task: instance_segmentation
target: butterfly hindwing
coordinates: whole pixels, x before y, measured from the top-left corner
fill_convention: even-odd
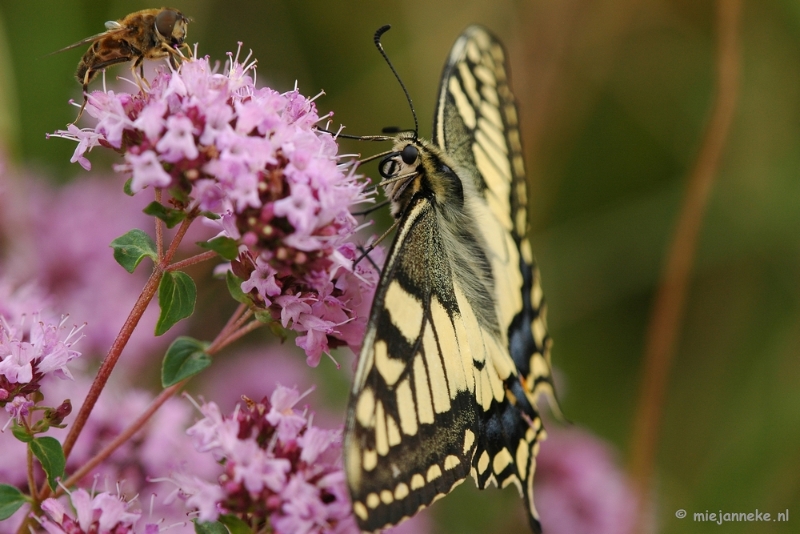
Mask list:
[[[504,51],[499,42],[484,28],[473,26],[465,31],[454,46],[442,78],[433,142],[441,147],[465,169],[464,174],[471,176],[486,208],[497,223],[481,225],[498,284],[497,291],[501,325],[511,338],[510,352],[526,378],[531,371],[539,382],[551,383],[549,356],[549,340],[546,329],[542,292],[527,236],[527,203],[526,180],[516,106],[509,86]],[[532,362],[531,355],[539,355],[545,362]],[[521,334],[528,329],[528,337]]]
[[[515,105],[508,84],[504,50],[486,29],[474,26],[464,32],[454,46],[442,76],[432,144],[416,138],[416,134],[399,134],[394,151],[381,162],[381,172],[386,178],[401,177],[386,187],[398,228],[377,288],[351,395],[345,438],[345,465],[354,508],[361,529],[372,531],[398,522],[443,496],[471,473],[479,486],[516,484],[524,498],[534,532],[541,532],[533,502],[532,481],[538,442],[545,437],[535,400],[539,390],[552,393],[548,340],[539,280],[527,239],[526,187]],[[409,145],[418,156],[406,158]]]
[[[482,488],[495,481],[501,485],[515,483],[524,495],[534,532],[540,529],[533,504],[532,483],[538,441],[544,437],[535,401],[539,393],[545,393],[554,400],[550,359],[550,339],[547,333],[544,303],[538,274],[527,238],[528,231],[526,178],[519,131],[518,116],[513,94],[510,89],[504,49],[498,40],[484,28],[473,26],[464,31],[454,46],[442,76],[433,141],[454,158],[473,180],[481,200],[476,211],[496,224],[480,224],[495,278],[499,321],[507,337],[507,346],[519,374],[519,383],[506,382],[509,402],[496,407],[482,419],[486,427],[476,453],[476,483]],[[489,474],[486,465],[496,462],[498,468],[506,464],[506,470]],[[504,450],[516,455],[513,470]]]

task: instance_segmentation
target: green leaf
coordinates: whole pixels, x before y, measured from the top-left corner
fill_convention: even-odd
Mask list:
[[[211,364],[211,358],[205,351],[209,344],[192,338],[181,335],[169,347],[164,358],[162,366],[162,386],[166,388],[200,372]]]
[[[192,315],[195,305],[197,290],[194,282],[189,276],[181,272],[166,272],[159,285],[158,296],[159,304],[161,311],[155,330],[155,335],[160,336],[166,332],[179,321]]]
[[[208,211],[204,211],[200,213],[200,215],[207,218],[211,220],[217,220],[221,219],[221,216],[212,212]]]
[[[228,534],[228,530],[222,523],[218,522],[205,522],[201,523],[195,520],[195,532],[198,534]]]
[[[251,305],[252,301],[247,294],[242,291],[241,286],[243,280],[234,275],[232,271],[228,270],[226,274],[226,281],[227,287],[232,297],[237,301],[241,303]]]
[[[236,241],[228,237],[220,236],[205,242],[199,242],[196,244],[202,248],[213,250],[218,253],[223,259],[232,260],[238,256],[238,246]]]
[[[191,198],[187,190],[180,186],[168,189],[168,191],[172,199],[184,205],[187,205],[191,202]]]
[[[219,515],[219,521],[226,526],[231,534],[251,534],[252,530],[246,522],[236,516],[228,514],[228,515]]]
[[[50,437],[33,438],[29,446],[41,465],[47,475],[49,487],[53,490],[57,489],[57,479],[63,477],[66,462],[63,450],[60,443],[57,439]]]
[[[168,228],[172,228],[184,220],[187,216],[186,211],[169,208],[158,202],[154,201],[144,208],[143,212],[148,215],[154,216],[162,220]]]
[[[123,189],[124,194],[128,196],[134,196],[134,193],[132,189],[132,178],[129,178],[125,183]]]
[[[262,309],[258,309],[254,311],[254,315],[255,319],[262,323],[271,324],[276,323],[272,316],[271,311]]]
[[[134,229],[112,241],[110,246],[114,249],[114,259],[130,273],[133,273],[135,269],[144,257],[148,257],[152,258],[154,262],[158,261],[155,243],[143,230]]]
[[[271,322],[265,320],[259,319],[261,323],[262,322],[266,324],[273,336],[280,339],[281,343],[285,342],[287,338],[286,330],[284,329],[279,321],[271,320]],[[258,313],[255,315],[258,316]]]
[[[17,511],[28,500],[26,496],[16,488],[10,485],[0,484],[0,521],[7,519]]]
[[[12,435],[22,442],[29,443],[34,438],[31,434],[24,426],[20,425],[15,421],[12,425]]]

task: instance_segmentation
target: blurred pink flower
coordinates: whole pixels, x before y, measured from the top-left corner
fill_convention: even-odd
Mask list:
[[[187,520],[183,508],[167,501],[161,496],[162,484],[150,480],[189,466],[193,474],[202,477],[213,477],[219,470],[212,456],[195,451],[185,433],[194,412],[192,407],[186,400],[173,398],[167,401],[143,428],[99,466],[82,479],[81,484],[87,487],[98,481],[102,487],[113,487],[118,484],[128,497],[138,495],[155,520],[165,519],[166,525]],[[143,411],[153,398],[151,393],[129,388],[115,380],[102,394],[90,418],[67,463],[67,473],[74,472],[116,436]],[[8,433],[0,434],[0,480],[22,489],[27,487],[26,468],[26,446]],[[89,376],[75,372],[75,381],[51,380],[43,382],[42,389],[46,399],[71,399],[74,405],[80,406],[89,388]],[[62,442],[68,429],[51,428],[47,434]],[[43,474],[37,469],[36,477],[39,484],[43,482]],[[72,422],[74,414],[64,419],[67,424]],[[184,532],[180,527],[169,532]],[[192,527],[186,527],[185,532],[193,532]],[[14,525],[13,521],[4,524]]]
[[[632,487],[624,472],[618,465],[610,446],[586,431],[577,429],[559,429],[549,425],[547,440],[543,442],[537,460],[534,489],[536,507],[540,514],[543,531],[549,534],[631,534],[635,523],[637,499]]]
[[[48,515],[39,518],[41,526],[50,534],[82,534],[105,533],[124,534],[138,532],[134,528],[140,517],[140,512],[128,512],[131,503],[125,502],[121,497],[102,492],[92,496],[85,490],[80,488],[71,492],[69,496],[74,512],[68,511],[60,501],[52,498],[46,499],[42,504],[42,510]]]
[[[195,385],[206,398],[213,398],[223,412],[231,412],[244,395],[251,398],[262,398],[267,390],[271,388],[275,383],[294,384],[302,391],[310,390],[314,382],[313,375],[315,371],[311,370],[297,358],[297,351],[294,347],[273,343],[232,350],[214,361],[214,372],[198,376]],[[307,398],[311,404],[316,404],[314,391]],[[336,413],[337,419],[342,414]]]

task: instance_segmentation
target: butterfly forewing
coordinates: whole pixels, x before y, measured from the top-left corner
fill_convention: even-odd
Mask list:
[[[356,515],[362,529],[372,531],[398,522],[444,495],[471,473],[479,486],[516,484],[524,498],[534,532],[541,532],[533,503],[532,481],[538,442],[545,437],[534,399],[539,390],[552,393],[548,339],[539,279],[527,240],[526,190],[515,104],[508,84],[504,52],[498,41],[485,29],[474,26],[465,31],[454,45],[442,76],[432,144],[401,133],[394,146],[398,155],[407,144],[418,147],[419,159],[410,165],[398,158],[395,174],[413,176],[388,190],[399,225],[377,289],[351,395],[345,439],[346,472]]]

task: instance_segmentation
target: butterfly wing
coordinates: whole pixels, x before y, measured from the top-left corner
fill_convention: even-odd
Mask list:
[[[432,202],[423,197],[416,197],[408,206],[385,264],[360,358],[352,393],[345,442],[346,468],[356,515],[363,530],[371,531],[400,521],[447,493],[469,474],[476,439],[475,383],[468,383],[472,361],[465,340],[466,324],[461,317],[445,247],[449,246],[442,237]]]
[[[513,483],[519,487],[528,509],[533,530],[540,531],[533,500],[532,486],[538,442],[545,437],[535,401],[541,392],[547,394],[556,410],[550,359],[551,341],[547,333],[544,302],[538,273],[527,237],[528,229],[526,179],[516,105],[509,84],[505,53],[501,43],[485,28],[473,26],[465,30],[454,46],[442,77],[434,129],[434,142],[460,164],[460,175],[472,177],[479,201],[477,209],[484,221],[479,226],[484,238],[494,277],[500,327],[507,338],[508,350],[519,375],[506,381],[507,399],[484,414],[475,457],[473,476],[481,489],[494,482],[502,486]]]

